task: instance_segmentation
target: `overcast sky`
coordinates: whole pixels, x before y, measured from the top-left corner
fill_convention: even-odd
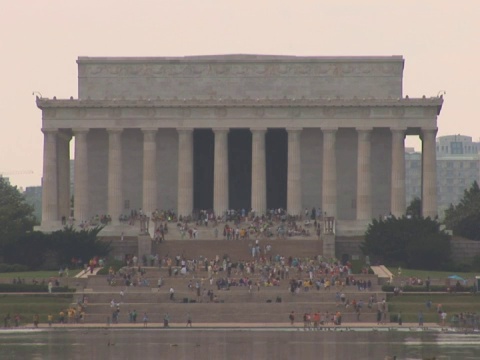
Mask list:
[[[42,173],[43,135],[41,131],[41,112],[36,107],[32,91],[38,91],[45,97],[69,98],[77,95],[77,69],[76,60],[78,56],[175,56],[234,53],[325,56],[346,55],[403,55],[405,59],[404,80],[404,97],[436,96],[442,89],[446,91],[445,102],[438,121],[439,135],[460,134],[472,136],[477,141],[480,137],[478,109],[480,98],[480,0],[420,0],[344,0],[169,0],[81,0],[0,0],[0,122],[0,172],[10,177],[11,183],[22,187],[40,184]],[[414,137],[407,137],[407,146],[418,145]],[[14,174],[33,170],[33,174]]]

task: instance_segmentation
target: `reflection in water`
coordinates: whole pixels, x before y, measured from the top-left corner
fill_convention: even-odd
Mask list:
[[[141,329],[54,329],[46,331],[30,333],[11,333],[3,332],[0,338],[0,359],[136,359],[237,359],[383,359],[387,356],[397,355],[397,359],[423,359],[435,356],[442,359],[480,359],[480,335],[449,334],[430,332],[421,332],[393,331],[389,332],[371,331],[315,331],[298,331],[289,329],[282,331],[191,329]]]

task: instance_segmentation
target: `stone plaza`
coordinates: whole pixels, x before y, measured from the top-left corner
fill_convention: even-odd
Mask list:
[[[437,216],[436,163],[437,118],[443,105],[442,97],[409,98],[403,95],[403,56],[313,57],[250,55],[215,55],[210,56],[126,58],[78,57],[78,98],[60,99],[37,98],[37,105],[42,111],[42,130],[44,137],[42,220],[41,228],[47,231],[61,227],[61,219],[72,216],[79,223],[99,214],[110,214],[114,226],[122,215],[139,208],[147,215],[157,209],[171,209],[180,216],[190,216],[194,210],[207,209],[220,216],[228,209],[246,209],[260,215],[273,208],[285,208],[288,214],[301,216],[305,209],[318,208],[322,214],[335,219],[335,232],[340,235],[360,235],[372,218],[389,214],[400,216],[406,212],[405,175],[405,136],[419,136],[422,141],[422,202],[423,216]],[[74,193],[70,195],[70,142],[73,137],[75,150]],[[70,197],[74,197],[73,214]]]

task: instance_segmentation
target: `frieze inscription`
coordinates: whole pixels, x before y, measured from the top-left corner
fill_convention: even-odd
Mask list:
[[[81,72],[82,76],[92,77],[121,76],[186,77],[228,77],[251,76],[332,76],[336,77],[347,76],[401,76],[404,66],[400,63],[303,63],[279,64],[273,63],[218,63],[206,64],[202,63],[184,64],[93,64],[85,66]]]

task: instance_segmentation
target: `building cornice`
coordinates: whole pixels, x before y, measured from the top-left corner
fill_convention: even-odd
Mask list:
[[[106,99],[102,100],[82,99],[57,99],[37,98],[36,103],[40,109],[53,108],[188,108],[249,107],[266,107],[270,108],[297,107],[406,107],[437,107],[437,115],[440,111],[443,103],[443,97],[419,98],[383,99],[359,99],[355,98],[351,99],[339,99],[323,98],[311,99],[303,98],[297,99],[293,98],[273,99],[266,98],[262,99],[253,99],[249,98],[241,99],[224,99],[220,98],[198,99],[180,99],[176,98],[170,99]]]

